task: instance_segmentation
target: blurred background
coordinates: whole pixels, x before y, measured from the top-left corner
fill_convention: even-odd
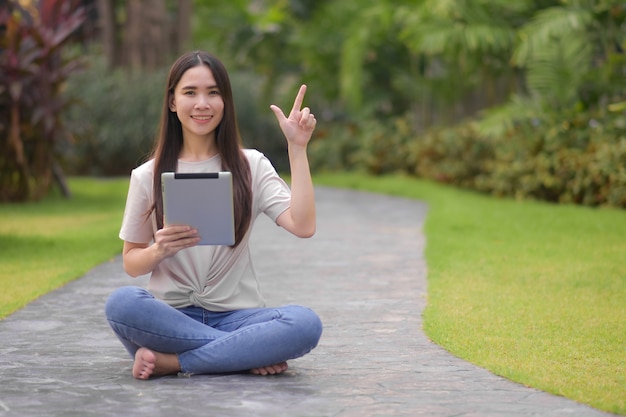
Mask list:
[[[280,172],[289,173],[285,144],[269,104],[289,108],[301,82],[309,85],[306,101],[318,118],[318,127],[309,149],[313,172],[357,171],[375,175],[396,174],[414,176],[501,196],[597,206],[626,207],[626,5],[623,1],[527,0],[169,0],[9,0],[0,2],[0,202],[40,200],[56,187],[69,196],[67,176],[126,176],[150,154],[170,64],[184,51],[200,49],[214,53],[226,64],[231,76],[244,146],[262,150]]]

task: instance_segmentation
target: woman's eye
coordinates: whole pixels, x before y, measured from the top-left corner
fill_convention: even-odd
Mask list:
[[[213,90],[208,93],[211,95],[219,95],[219,91],[217,90]]]

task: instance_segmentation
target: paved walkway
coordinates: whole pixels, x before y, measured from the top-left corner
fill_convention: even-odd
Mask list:
[[[146,381],[133,380],[130,373],[131,361],[103,318],[103,303],[114,288],[133,282],[123,273],[119,257],[94,269],[84,277],[37,300],[0,323],[0,416],[231,416],[348,417],[393,416],[579,416],[592,417],[609,415],[569,400],[512,383],[454,357],[433,343],[421,332],[421,314],[426,302],[426,266],[422,255],[425,242],[420,230],[428,208],[419,202],[362,193],[319,188],[318,193],[318,233],[314,239],[300,240],[278,230],[268,221],[260,221],[254,233],[253,246],[257,269],[269,304],[300,303],[316,309],[326,326],[320,345],[311,354],[290,363],[290,371],[277,377],[261,377],[245,374],[221,376],[168,377]],[[145,277],[134,282],[145,285]]]

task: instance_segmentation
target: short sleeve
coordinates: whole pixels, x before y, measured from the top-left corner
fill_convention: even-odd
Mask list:
[[[121,228],[119,236],[122,240],[135,243],[149,243],[153,238],[153,224],[152,219],[153,215],[148,214],[152,206],[152,175],[144,170],[137,169],[132,171],[130,181],[127,199]]]
[[[278,174],[268,158],[258,151],[252,151],[248,150],[248,155],[252,172],[253,184],[253,191],[257,213],[264,213],[275,222],[280,215],[290,207],[291,193],[289,187],[285,182]]]

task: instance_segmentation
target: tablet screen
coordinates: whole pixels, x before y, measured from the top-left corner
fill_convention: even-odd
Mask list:
[[[235,241],[233,199],[232,176],[230,172],[199,173],[180,173],[166,172],[161,175],[163,188],[164,223],[168,225],[179,224],[188,225],[197,229],[201,238],[200,245],[233,245]]]

